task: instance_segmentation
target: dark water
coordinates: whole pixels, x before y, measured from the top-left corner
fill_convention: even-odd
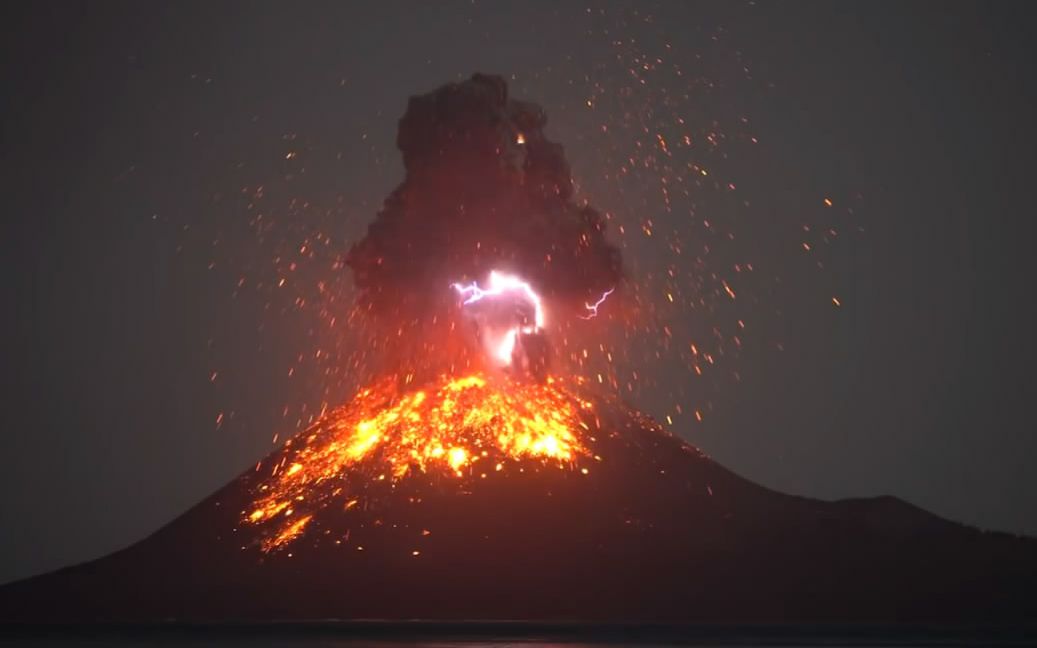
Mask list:
[[[897,640],[863,643],[855,639],[834,638],[829,642],[791,643],[761,639],[735,643],[665,642],[610,642],[604,643],[527,641],[523,640],[435,641],[380,641],[325,638],[321,639],[306,638],[294,640],[288,637],[235,639],[227,637],[186,639],[180,638],[49,637],[25,638],[0,637],[0,645],[7,645],[46,648],[64,646],[110,646],[114,648],[128,648],[142,646],[162,646],[170,648],[199,648],[221,646],[248,646],[258,648],[398,648],[405,647],[414,648],[611,648],[618,646],[633,648],[660,648],[672,646],[689,646],[725,648],[742,648],[768,646],[787,648],[814,648],[820,646],[851,646],[857,648],[875,648],[937,646],[1035,646],[1037,640],[1010,642],[950,641],[940,638],[931,640],[919,639],[907,643]]]
[[[765,646],[785,647],[848,646],[859,648],[876,648],[928,646],[1037,646],[1037,626],[1018,628],[929,628],[827,627],[653,626],[547,625],[512,623],[351,623],[325,622],[306,624],[218,625],[192,626],[174,623],[161,625],[0,626],[0,644],[35,647],[82,646],[197,648],[220,646],[267,648],[298,647],[305,648],[398,648],[402,647],[437,648],[610,648],[618,646],[633,648],[660,648],[666,646],[732,647]]]
[[[293,647],[310,648],[397,648],[403,646],[425,648],[609,648],[616,646],[635,648],[661,648],[671,646],[689,646],[727,648],[742,648],[768,646],[787,648],[814,648],[818,646],[851,646],[855,648],[877,648],[935,646],[1034,646],[1037,640],[1005,643],[991,643],[980,641],[914,640],[908,643],[895,640],[863,643],[859,640],[834,638],[828,643],[790,643],[762,640],[734,643],[639,642],[575,643],[508,640],[450,641],[387,641],[336,639],[311,639],[293,640],[286,637],[263,639],[252,638],[236,640],[228,637],[202,639],[168,638],[62,638],[54,637],[29,639],[21,638],[17,639],[0,637],[0,645],[23,646],[46,648],[61,646],[111,646],[115,648],[129,648],[139,646],[163,646],[171,648],[197,648],[209,646],[253,646],[257,648]]]
[[[329,648],[499,648],[611,648],[618,646],[633,648],[660,648],[672,646],[691,646],[725,648],[742,648],[768,646],[787,648],[814,648],[818,646],[851,646],[855,648],[875,648],[937,646],[1034,646],[1037,640],[1005,643],[990,643],[982,641],[948,641],[941,638],[930,640],[920,639],[907,643],[897,640],[863,643],[855,639],[833,638],[829,643],[790,643],[761,639],[735,643],[663,642],[610,642],[604,643],[527,641],[523,640],[435,641],[392,642],[327,638],[319,639],[306,638],[297,640],[285,637],[265,639],[250,638],[238,640],[226,637],[202,639],[168,638],[123,638],[101,637],[87,638],[55,637],[26,639],[0,638],[0,644],[46,648],[62,646],[110,646],[114,648],[128,648],[142,646],[162,646],[172,648],[197,648],[223,646],[248,646],[258,648],[318,647]]]

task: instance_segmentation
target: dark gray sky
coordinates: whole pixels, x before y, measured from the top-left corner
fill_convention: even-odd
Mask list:
[[[512,91],[547,108],[552,138],[563,142],[585,196],[629,224],[649,213],[659,227],[686,217],[688,205],[655,214],[657,187],[609,183],[596,136],[600,124],[625,122],[610,96],[628,83],[611,39],[636,37],[643,51],[667,50],[690,76],[711,78],[717,89],[679,102],[691,121],[737,124],[744,115],[760,142],[749,155],[735,144],[717,167],[738,184],[738,210],[719,198],[692,196],[698,215],[728,224],[739,236],[725,254],[761,267],[741,285],[746,346],[729,371],[742,379],[694,383],[663,363],[655,380],[674,389],[644,389],[633,400],[661,418],[681,393],[708,413],[702,424],[679,420],[674,429],[736,472],[778,490],[824,498],[893,494],[947,517],[990,528],[1037,534],[1037,434],[1029,409],[1036,399],[1032,251],[1037,225],[1033,215],[1032,176],[1037,167],[1033,27],[1024,5],[939,3],[655,3],[553,7],[554,3],[380,3],[371,4],[175,3],[35,4],[4,11],[4,115],[0,150],[5,211],[2,427],[0,490],[0,582],[112,552],[153,531],[240,473],[296,428],[301,406],[319,404],[329,386],[314,364],[287,375],[313,324],[267,291],[233,290],[240,275],[263,276],[277,251],[304,231],[323,230],[345,244],[361,235],[383,197],[403,176],[392,142],[408,97],[480,70],[514,77]],[[257,238],[241,188],[269,187],[272,230]],[[842,236],[815,258],[798,251],[804,226],[836,225]],[[633,239],[625,253],[635,274],[653,269],[652,247]],[[597,114],[581,112],[590,79],[605,84]],[[710,323],[690,311],[675,321],[690,330]]]

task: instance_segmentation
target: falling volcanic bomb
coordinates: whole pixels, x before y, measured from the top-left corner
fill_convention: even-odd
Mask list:
[[[120,620],[502,619],[764,623],[939,623],[1024,622],[1037,616],[1037,541],[950,523],[891,497],[827,502],[775,493],[734,475],[611,394],[563,366],[532,372],[530,359],[555,320],[578,322],[609,306],[623,275],[618,251],[605,240],[604,222],[594,210],[572,204],[569,172],[560,147],[543,138],[544,114],[537,106],[509,100],[503,80],[479,75],[412,100],[398,132],[407,175],[349,258],[372,330],[398,341],[385,373],[256,466],[152,536],[112,556],[0,588],[0,618],[17,621]],[[514,333],[514,346],[501,349],[497,330]]]

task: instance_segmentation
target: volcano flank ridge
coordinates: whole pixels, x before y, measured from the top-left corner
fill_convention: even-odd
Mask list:
[[[9,622],[100,621],[246,621],[334,619],[539,620],[765,624],[782,623],[950,624],[1025,623],[1037,617],[1037,540],[963,527],[890,497],[828,502],[776,493],[735,475],[640,414],[615,403],[598,404],[590,450],[600,458],[588,473],[528,459],[482,477],[477,468],[459,475],[417,471],[397,481],[365,480],[364,506],[328,505],[315,514],[305,533],[285,547],[263,552],[257,527],[244,523],[261,477],[253,468],[148,538],[108,557],[0,587],[0,617]],[[275,466],[291,449],[282,447],[263,463]]]

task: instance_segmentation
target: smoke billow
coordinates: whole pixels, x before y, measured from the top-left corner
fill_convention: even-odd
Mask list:
[[[502,269],[524,276],[554,305],[580,308],[585,301],[616,285],[623,271],[619,250],[605,240],[605,219],[592,208],[575,204],[569,167],[562,146],[547,139],[543,132],[547,119],[542,107],[508,98],[507,84],[501,77],[476,74],[465,82],[447,84],[428,94],[412,97],[399,124],[397,145],[403,155],[406,177],[388,197],[365,237],[353,246],[348,257],[363,306],[374,314],[409,321],[427,320],[451,295],[450,282],[468,279],[483,280],[491,269]]]

